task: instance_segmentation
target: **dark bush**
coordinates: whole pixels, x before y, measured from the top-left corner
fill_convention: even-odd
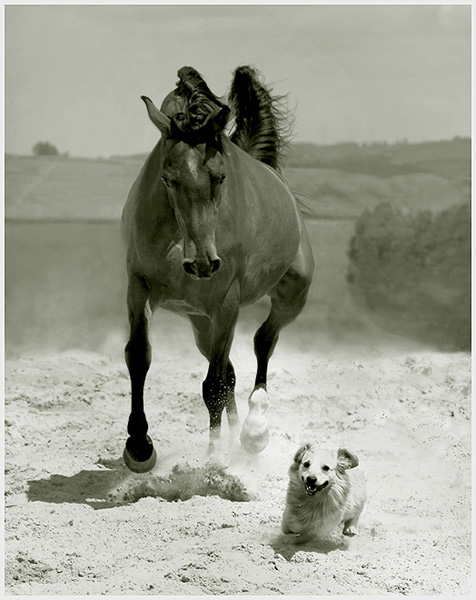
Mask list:
[[[408,214],[387,204],[378,205],[373,212],[365,211],[356,224],[355,233],[350,243],[348,280],[353,293],[370,309],[381,324],[394,331],[400,331],[447,348],[469,350],[471,341],[471,212],[469,203],[456,205],[435,215],[428,211]]]
[[[32,150],[32,151],[35,156],[50,155],[59,155],[57,148],[52,144],[48,142],[43,142],[39,141],[41,142],[36,143]]]

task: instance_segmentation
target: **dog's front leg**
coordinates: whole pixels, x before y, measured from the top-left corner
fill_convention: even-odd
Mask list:
[[[283,515],[281,525],[282,533],[287,534],[295,533],[295,529],[292,529],[290,525],[290,520],[291,522],[289,511],[287,506],[286,505]]]
[[[359,533],[357,526],[359,516],[356,516],[344,522],[343,535],[345,535],[351,537],[358,535]]]

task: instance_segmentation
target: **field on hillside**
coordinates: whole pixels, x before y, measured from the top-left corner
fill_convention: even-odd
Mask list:
[[[5,162],[5,215],[7,220],[113,220],[119,218],[129,190],[141,167],[141,162],[127,159],[78,159],[59,156],[27,157],[7,156]]]
[[[7,357],[21,356],[24,351],[61,351],[73,348],[106,352],[112,340],[119,338],[125,344],[127,331],[125,249],[121,239],[118,222],[92,222],[74,221],[66,223],[13,221],[6,224],[6,323]],[[346,283],[346,272],[348,261],[346,250],[353,228],[352,221],[311,221],[307,227],[313,243],[316,266],[316,274],[305,310],[294,326],[299,333],[296,343],[301,348],[318,347],[320,338],[353,337],[368,327],[365,315],[358,315],[350,300]],[[266,317],[269,302],[264,300],[243,310],[240,316],[239,327],[251,339],[256,329]],[[154,317],[157,324],[153,329],[157,336],[171,337],[176,328],[189,332],[189,325],[185,320],[171,313],[158,311]]]
[[[287,168],[285,174],[292,188],[318,218],[343,218],[354,219],[358,217],[367,209],[372,210],[380,203],[385,202],[408,211],[430,210],[436,212],[444,209],[456,203],[469,200],[469,188],[456,181],[431,173],[418,173],[399,175],[383,178],[365,174],[343,172],[338,170],[309,168]]]
[[[367,174],[385,178],[397,175],[421,173],[431,173],[445,178],[462,182],[468,181],[471,176],[471,139],[457,137],[452,140],[432,141],[416,143],[398,142],[394,144],[380,143],[359,144],[353,143],[344,143],[333,145],[320,145],[300,143],[291,144],[287,163],[288,167],[304,167],[337,169],[343,172]]]
[[[100,220],[118,219],[129,190],[143,163],[144,158],[82,159],[49,156],[35,157],[6,156],[5,164],[6,182],[5,191],[6,202],[5,211],[7,219],[30,220],[52,219],[57,220],[77,219]],[[330,160],[330,166],[296,166],[296,160],[290,160],[285,175],[294,191],[306,202],[315,218],[358,218],[366,208],[373,209],[379,202],[387,202],[413,210],[427,209],[437,211],[461,201],[468,200],[470,191],[467,177],[449,177],[438,169],[438,160],[442,160],[438,154],[430,171],[401,170],[387,177],[381,177],[377,168],[374,174],[369,168],[362,173],[338,169]],[[466,156],[458,156],[459,171],[463,171],[469,160]]]
[[[157,310],[152,326],[153,363],[146,382],[145,407],[159,462],[149,474],[137,475],[128,472],[122,460],[130,402],[130,384],[122,353],[126,341],[125,250],[120,239],[118,218],[129,188],[142,163],[136,159],[92,160],[6,157],[6,220],[5,508],[5,594],[10,595],[427,595],[470,595],[471,580],[471,357],[467,352],[449,353],[379,328],[366,311],[354,303],[347,287],[348,247],[355,225],[354,217],[378,201],[403,202],[406,197],[439,207],[459,201],[466,193],[460,183],[427,173],[385,178],[314,169],[289,169],[290,184],[313,196],[312,206],[323,218],[306,221],[317,265],[308,303],[300,318],[283,331],[270,365],[268,418],[271,434],[269,447],[259,456],[247,455],[224,426],[222,451],[218,461],[206,461],[208,416],[200,393],[207,366],[194,344],[191,330],[185,319]],[[328,539],[301,544],[280,532],[289,465],[298,446],[311,439],[334,450],[343,445],[356,453],[368,479],[369,497],[357,538],[346,538],[337,527]],[[255,372],[252,336],[269,311],[267,300],[242,311],[231,355],[237,375],[236,395],[240,420],[244,419]]]

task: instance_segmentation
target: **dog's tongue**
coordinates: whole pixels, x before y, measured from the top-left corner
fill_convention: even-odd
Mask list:
[[[328,482],[327,481],[320,485],[311,484],[313,485],[306,484],[306,491],[309,495],[313,495],[317,492],[320,491],[325,488],[328,484]]]

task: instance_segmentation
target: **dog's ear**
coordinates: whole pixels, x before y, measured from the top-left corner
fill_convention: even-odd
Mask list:
[[[302,460],[302,458],[306,451],[307,451],[311,448],[311,444],[310,443],[306,443],[301,447],[299,449],[296,453],[294,457],[294,461],[292,465],[291,464],[291,469],[297,470]]]
[[[348,450],[344,448],[339,448],[337,454],[337,466],[343,469],[350,469],[356,467],[359,463],[359,459],[355,454]]]

